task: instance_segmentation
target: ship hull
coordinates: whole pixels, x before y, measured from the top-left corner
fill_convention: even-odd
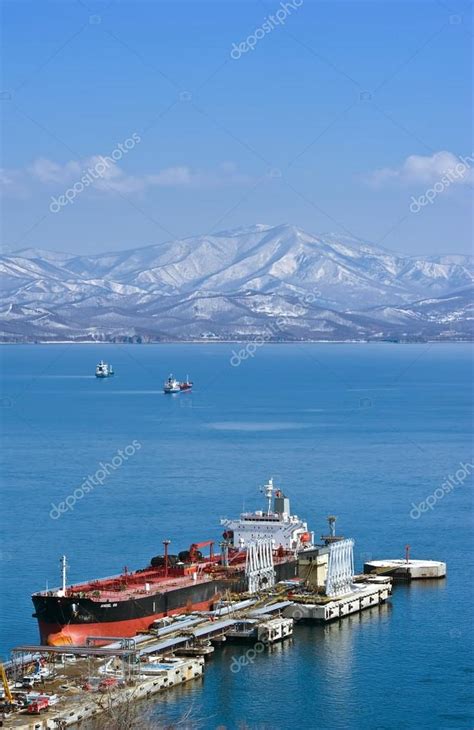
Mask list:
[[[219,579],[200,582],[159,593],[119,600],[99,601],[77,596],[60,597],[44,593],[34,594],[32,598],[39,627],[41,644],[54,645],[85,645],[88,637],[95,636],[128,637],[134,636],[138,632],[148,630],[154,620],[167,616],[199,610],[210,610],[216,602],[228,592],[241,593],[246,591],[246,583],[243,572],[239,572],[231,579],[223,580]],[[276,581],[294,578],[296,574],[296,562],[292,560],[275,565]]]
[[[141,632],[148,631],[153,621],[169,615],[176,615],[185,611],[206,611],[211,609],[214,601],[205,601],[165,613],[152,614],[144,617],[82,624],[72,623],[66,625],[48,623],[38,620],[41,644],[53,646],[66,645],[82,646],[86,645],[88,637],[98,636],[105,637],[132,637]]]
[[[138,631],[147,630],[155,619],[165,616],[198,610],[208,610],[221,595],[222,587],[218,581],[208,581],[165,592],[122,600],[96,601],[88,598],[72,597],[58,597],[41,594],[34,595],[35,616],[39,621],[40,639],[43,644],[58,645],[63,643],[80,645],[86,642],[87,637],[96,635],[119,636],[132,636]]]

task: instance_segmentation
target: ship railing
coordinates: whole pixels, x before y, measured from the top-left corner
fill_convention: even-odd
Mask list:
[[[134,573],[122,574],[124,573],[102,577],[98,580],[86,581],[72,585],[66,586],[66,596],[73,596],[80,592],[87,593],[91,593],[94,591],[99,590],[103,593],[99,586],[110,581],[117,581],[121,580],[124,582],[134,579]],[[41,591],[37,591],[34,595],[53,596],[63,592],[61,585]],[[149,567],[150,572],[163,577],[164,573],[164,569]],[[140,578],[145,579],[146,572],[140,574]],[[170,568],[169,578],[176,577],[171,574],[172,568]],[[151,579],[149,582],[152,583]]]
[[[158,583],[149,583],[150,587],[148,591],[144,586],[126,586],[122,589],[118,589],[113,591],[96,589],[71,593],[70,597],[77,596],[82,593],[82,597],[102,602],[111,601],[116,601],[131,595],[149,595],[161,588],[184,585],[182,581],[176,581],[176,577],[170,577],[168,581],[162,581]],[[199,583],[208,580],[208,576],[205,574],[198,576],[194,581],[191,575],[183,577],[188,579],[186,584],[192,585],[194,582]]]

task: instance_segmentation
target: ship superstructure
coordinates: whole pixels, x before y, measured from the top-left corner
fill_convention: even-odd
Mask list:
[[[238,519],[221,519],[221,525],[225,527],[224,537],[229,541],[232,547],[243,549],[258,540],[271,540],[273,549],[294,552],[312,546],[314,542],[314,533],[309,531],[307,523],[297,516],[291,514],[289,498],[279,489],[274,486],[272,478],[263,488],[268,504],[266,511],[243,512]]]
[[[171,375],[168,378],[165,382],[163,388],[164,393],[168,394],[175,393],[180,393],[180,382]]]
[[[114,371],[112,365],[102,360],[100,360],[96,367],[95,374],[97,378],[105,378],[110,377],[114,375]]]

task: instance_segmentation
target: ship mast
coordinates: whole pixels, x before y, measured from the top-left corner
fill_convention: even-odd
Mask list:
[[[63,555],[60,560],[61,567],[62,581],[62,593],[64,596],[66,592],[67,578],[67,562],[66,557],[67,556]]]
[[[169,559],[168,549],[171,542],[169,539],[165,539],[164,541],[163,539],[164,551],[164,559],[165,577],[168,577]]]
[[[265,496],[268,500],[268,507],[267,514],[270,515],[272,511],[271,506],[272,508],[272,499],[274,488],[273,482],[273,478],[270,478],[267,484],[265,484],[262,491],[264,491]]]

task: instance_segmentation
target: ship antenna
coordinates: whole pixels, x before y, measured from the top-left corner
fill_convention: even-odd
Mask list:
[[[64,595],[66,591],[67,579],[67,566],[68,568],[66,557],[67,556],[63,555],[60,560],[62,576],[62,591]]]

